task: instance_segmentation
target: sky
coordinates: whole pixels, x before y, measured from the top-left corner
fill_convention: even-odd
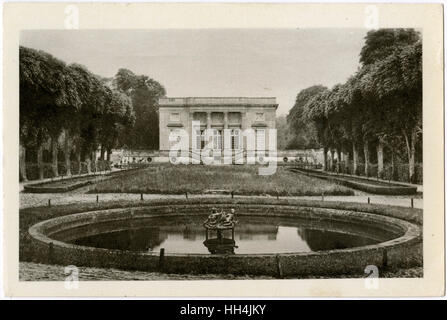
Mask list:
[[[231,96],[264,97],[276,97],[278,105],[277,116],[287,115],[299,91],[313,85],[321,84],[330,88],[338,83],[342,83],[358,69],[360,52],[367,29],[192,29],[186,30],[44,30],[21,31],[20,44],[27,47],[43,50],[68,63],[79,63],[85,65],[91,72],[106,77],[113,77],[120,67],[132,70],[136,74],[144,74],[158,81],[165,87],[168,97],[227,97]]]

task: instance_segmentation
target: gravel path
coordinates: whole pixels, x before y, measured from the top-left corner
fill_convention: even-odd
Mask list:
[[[229,280],[233,279],[237,280],[252,279],[275,279],[267,276],[258,276],[254,277],[250,276],[238,276],[222,274],[195,275],[189,274],[166,274],[154,272],[132,271],[127,271],[115,269],[80,267],[78,276],[80,281],[89,281],[93,280],[98,281],[119,281],[124,280],[128,281],[137,280],[189,280],[220,279]],[[26,262],[19,262],[19,281],[63,281],[67,276],[64,266],[42,264]]]
[[[138,280],[142,281],[157,280],[248,280],[276,279],[268,276],[237,276],[225,274],[209,274],[203,275],[181,274],[166,274],[154,272],[132,271],[126,271],[115,269],[92,268],[84,267],[80,267],[78,276],[80,281],[133,281]],[[64,266],[42,264],[26,262],[19,262],[19,281],[63,281],[67,276]],[[423,276],[423,267],[413,267],[415,268],[402,269],[383,272],[379,277],[386,278],[411,278]],[[331,276],[331,278],[361,278],[367,276],[362,274],[346,276],[344,275]],[[328,278],[326,277],[307,277],[310,278]]]
[[[96,202],[96,194],[85,194],[85,190],[81,191],[77,190],[78,191],[67,193],[41,194],[29,193],[20,193],[20,208],[24,208],[47,205],[50,198],[52,205],[76,203]],[[383,204],[407,207],[411,207],[411,198],[413,198],[414,208],[423,208],[423,200],[421,196],[392,196],[370,195],[364,193],[351,196],[324,196],[324,200],[333,201],[354,202],[367,203],[369,197],[372,204]],[[99,201],[122,200],[129,200],[140,201],[140,194],[112,193],[106,194],[99,194]],[[143,199],[178,199],[185,198],[185,195],[172,195],[150,194],[145,194]],[[301,197],[289,197],[293,199],[322,200],[322,196],[303,196]],[[229,197],[229,195],[213,195],[188,195],[189,198],[200,197]]]

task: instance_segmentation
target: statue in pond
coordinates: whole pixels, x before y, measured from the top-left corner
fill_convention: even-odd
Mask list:
[[[234,220],[235,212],[233,208],[230,211],[230,213],[225,213],[222,209],[219,213],[216,208],[212,208],[212,212],[204,223],[204,226],[209,229],[227,229],[234,228],[234,226],[238,222]]]
[[[235,210],[231,208],[230,213],[225,213],[222,209],[219,213],[216,208],[213,208],[211,213],[203,224],[206,229],[206,239],[204,242],[204,244],[212,254],[234,254],[234,248],[238,248],[235,244],[234,237],[234,228],[237,221],[234,219],[235,215]],[[228,230],[231,229],[231,239],[223,237],[224,230]],[[209,239],[209,230],[215,230],[217,238]]]

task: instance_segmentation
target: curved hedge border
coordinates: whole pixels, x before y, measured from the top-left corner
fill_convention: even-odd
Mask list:
[[[100,181],[102,181],[117,177],[119,174],[125,172],[124,171],[116,171],[101,175],[92,173],[92,174],[79,177],[80,176],[74,176],[62,179],[40,183],[29,184],[24,186],[24,191],[31,193],[63,193],[71,191],[85,186],[94,184]],[[70,183],[68,185],[62,186],[57,186],[58,183],[62,182],[62,181]],[[133,168],[125,170],[126,172],[131,171],[139,170],[141,168]]]
[[[380,267],[390,266],[395,267],[422,265],[422,241],[421,230],[418,225],[394,218],[395,211],[387,211],[387,207],[369,206],[374,208],[375,214],[368,213],[347,208],[331,208],[328,204],[315,201],[299,202],[293,204],[273,200],[247,199],[238,201],[209,199],[177,200],[178,201],[154,201],[141,206],[90,211],[72,215],[64,215],[38,223],[29,229],[31,251],[45,263],[62,264],[74,264],[80,266],[110,267],[122,269],[179,273],[221,273],[287,276],[302,275],[321,275],[363,273],[365,266],[371,264]],[[137,219],[163,215],[174,215],[206,213],[215,205],[226,207],[236,207],[249,214],[276,215],[298,216],[308,218],[326,218],[349,221],[355,220],[399,233],[396,239],[373,245],[349,249],[304,253],[274,254],[203,255],[195,254],[166,254],[162,264],[156,254],[94,248],[73,245],[51,239],[51,234],[78,226],[99,222],[128,219]]]
[[[410,195],[417,194],[417,187],[409,186],[405,186],[397,184],[386,184],[382,182],[374,182],[376,181],[360,178],[352,178],[345,176],[339,176],[325,173],[317,171],[309,170],[298,168],[290,168],[289,170],[293,172],[304,174],[311,177],[332,181],[344,186],[363,191],[375,194],[384,195]]]
[[[93,175],[91,180],[76,182],[73,183],[65,186],[51,186],[51,182],[42,184],[28,185],[24,186],[24,190],[25,192],[34,193],[63,193],[77,189],[85,186],[90,185],[95,183]]]

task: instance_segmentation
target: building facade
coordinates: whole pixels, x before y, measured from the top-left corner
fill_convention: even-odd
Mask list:
[[[159,128],[160,150],[161,154],[167,154],[179,140],[181,135],[187,134],[187,147],[191,153],[207,148],[216,151],[226,151],[231,150],[233,155],[240,154],[246,156],[247,151],[266,151],[273,147],[276,151],[276,132],[274,136],[269,129],[275,129],[276,110],[278,106],[274,97],[263,98],[239,97],[186,97],[182,98],[160,98],[159,103]]]

